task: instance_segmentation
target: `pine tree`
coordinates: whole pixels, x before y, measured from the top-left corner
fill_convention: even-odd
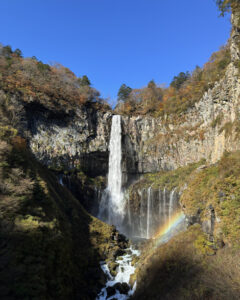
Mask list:
[[[125,102],[128,98],[131,92],[132,92],[132,88],[128,86],[125,85],[127,84],[122,84],[119,89],[118,93],[117,97],[118,95],[118,101],[122,101]]]
[[[81,86],[90,86],[91,84],[91,83],[89,79],[86,75],[83,75],[82,77],[78,79],[80,87]]]

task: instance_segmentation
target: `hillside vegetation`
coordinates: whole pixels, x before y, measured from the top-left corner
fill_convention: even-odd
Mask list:
[[[239,299],[240,293],[240,266],[238,262],[240,247],[240,240],[239,236],[240,228],[240,151],[225,153],[219,162],[213,165],[206,165],[204,161],[186,166],[175,170],[162,172],[154,174],[147,174],[138,182],[134,184],[130,190],[131,201],[135,203],[134,193],[140,188],[151,186],[153,189],[170,190],[174,188],[180,192],[180,204],[189,221],[190,225],[186,231],[179,234],[165,245],[157,246],[156,240],[149,241],[142,247],[142,254],[137,264],[137,271],[132,280],[138,279],[138,287],[133,299],[221,299],[225,300],[232,299]],[[206,229],[206,222],[212,226]]]
[[[10,94],[19,95],[23,101],[28,102],[37,101],[46,107],[51,108],[69,111],[86,104],[93,103],[96,107],[104,109],[109,109],[108,104],[100,97],[100,93],[92,87],[90,82],[86,75],[78,78],[74,73],[67,68],[59,64],[56,64],[52,66],[43,63],[35,57],[29,58],[23,58],[21,51],[17,49],[13,51],[11,46],[4,46],[0,45],[0,89]]]
[[[151,115],[155,117],[161,116],[164,114],[180,114],[186,112],[188,108],[192,107],[197,101],[199,101],[205,92],[224,76],[226,69],[231,59],[229,45],[223,47],[217,52],[213,53],[208,62],[201,68],[197,66],[191,74],[188,72],[181,72],[179,75],[175,76],[169,87],[165,88],[160,85],[155,84],[155,83],[152,79],[146,87],[139,89],[133,89],[124,99],[120,98],[116,109],[117,113],[125,115]]]
[[[114,228],[89,215],[67,189],[59,184],[54,174],[35,160],[27,148],[26,142],[11,125],[3,110],[0,105],[0,242],[0,299],[94,299],[99,291],[105,279],[99,265],[99,261],[110,257],[119,249],[115,236],[117,234]]]
[[[155,189],[159,189],[163,190],[165,188],[170,191],[175,188],[181,193],[180,202],[187,216],[195,216],[202,221],[206,220],[208,216],[208,211],[209,207],[213,207],[216,216],[216,220],[214,228],[214,233],[216,242],[219,240],[236,249],[240,249],[240,236],[239,238],[240,225],[240,151],[230,153],[226,152],[219,162],[213,165],[206,165],[204,160],[197,163],[193,164],[170,171],[165,171],[153,174],[146,174],[141,180],[134,184],[130,190],[130,195],[134,200],[135,191],[142,188],[150,186]]]
[[[227,67],[231,61],[230,46],[228,42],[226,45],[220,48],[220,50],[212,54],[208,62],[201,67],[197,66],[192,72],[180,72],[176,77],[175,75],[168,88],[161,85],[157,85],[152,79],[147,86],[138,89],[129,87],[124,84],[120,87],[118,94],[118,103],[115,109],[117,113],[125,115],[150,115],[154,117],[159,117],[163,115],[180,115],[184,113],[203,97],[204,93],[214,86],[214,84],[224,77]],[[237,19],[238,19],[237,26],[240,27],[240,19],[239,15],[240,9],[239,0],[217,0],[216,3],[222,16],[226,13],[232,11]],[[240,68],[239,63],[235,62],[238,69]]]
[[[229,248],[224,248],[216,252],[212,243],[208,241],[207,235],[202,232],[200,225],[197,224],[192,226],[185,232],[179,234],[166,244],[155,248],[155,240],[145,246],[139,261],[136,274],[138,281],[138,287],[133,299],[150,300],[170,300],[174,299],[183,300],[220,300],[235,300],[239,299],[240,291],[240,276],[239,251],[234,251]]]

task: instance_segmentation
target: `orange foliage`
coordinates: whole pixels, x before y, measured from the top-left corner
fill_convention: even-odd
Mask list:
[[[169,114],[179,114],[183,113],[196,102],[200,100],[204,93],[206,91],[214,85],[214,83],[224,76],[226,68],[230,62],[230,54],[229,47],[227,46],[221,48],[219,51],[214,53],[206,64],[202,68],[198,67],[193,71],[191,75],[178,89],[173,86],[164,89],[154,84],[149,85],[141,89],[134,89],[130,95],[128,100],[118,106],[118,112],[125,114],[150,114],[154,116],[159,116],[164,113]]]
[[[59,64],[54,66],[50,66],[38,61],[34,58],[22,58],[12,53],[5,57],[1,52],[1,47],[0,49],[0,88],[7,92],[16,92],[21,93],[24,100],[28,102],[34,99],[40,101],[43,105],[52,106],[51,101],[55,104],[61,103],[61,105],[72,107],[74,105],[82,105],[88,102],[101,102],[102,100],[98,91],[89,86],[79,86],[79,78],[77,78],[73,72]]]

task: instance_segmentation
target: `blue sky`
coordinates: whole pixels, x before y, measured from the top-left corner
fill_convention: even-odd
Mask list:
[[[68,67],[78,76],[86,74],[104,97],[110,97],[114,102],[119,86],[124,83],[134,88],[145,86],[152,78],[158,83],[169,84],[173,77],[181,71],[192,70],[197,65],[203,65],[208,59],[213,51],[217,51],[221,45],[225,44],[230,34],[230,17],[220,18],[214,0],[90,0],[0,0],[0,43],[9,44],[14,48],[20,48],[25,56],[34,56],[46,63],[53,62],[58,62]]]

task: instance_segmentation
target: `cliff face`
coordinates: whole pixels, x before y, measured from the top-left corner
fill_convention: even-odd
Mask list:
[[[82,170],[91,176],[106,175],[108,167],[108,148],[111,120],[111,112],[96,109],[92,103],[73,110],[65,110],[60,107],[46,107],[33,99],[25,103],[19,95],[7,95],[1,91],[0,97],[2,103],[6,101],[9,108],[14,107],[13,111],[8,112],[12,122],[21,134],[27,138],[31,150],[35,157],[45,165],[60,171],[63,170],[68,171],[72,169],[77,169]]]
[[[132,173],[143,173],[160,171],[162,169],[173,169],[197,161],[204,158],[210,163],[214,163],[220,159],[224,151],[234,151],[240,147],[239,138],[239,124],[240,120],[239,107],[240,84],[237,65],[236,65],[239,60],[239,50],[238,46],[239,36],[239,30],[236,26],[234,28],[230,42],[231,46],[231,54],[232,60],[227,69],[225,76],[203,95],[202,99],[184,115],[178,120],[166,117],[157,119],[149,117],[123,117],[124,140],[123,140],[125,152],[124,155],[124,171]]]
[[[30,141],[30,148],[39,160],[49,165],[50,164],[62,165],[70,167],[76,167],[81,166],[82,169],[95,176],[99,175],[106,174],[108,163],[108,142],[110,129],[111,113],[103,113],[90,107],[77,110],[74,116],[68,115],[63,118],[57,116],[53,117],[48,113],[38,112],[30,118],[30,128],[32,135]]]
[[[177,119],[173,116],[165,116],[161,118],[154,118],[147,116],[130,117],[122,115],[123,145],[123,172],[127,174],[139,174],[159,171],[163,169],[173,169],[204,158],[211,163],[217,162],[225,151],[234,151],[240,148],[239,136],[240,132],[240,115],[239,106],[240,86],[238,64],[240,58],[239,49],[240,32],[237,12],[232,18],[233,28],[230,41],[231,57],[231,62],[227,68],[225,76],[220,80],[203,95],[202,99]],[[68,169],[80,167],[92,176],[106,175],[108,166],[108,148],[111,124],[111,112],[98,111],[91,105],[79,108],[74,111],[63,112],[60,110],[52,111],[32,101],[23,107],[25,112],[21,117],[21,121],[28,130],[29,144],[34,155],[44,164],[59,168],[63,166]],[[13,103],[17,101],[15,96]],[[18,106],[22,104],[18,101]]]
[[[122,116],[122,149],[123,153],[122,166],[125,182],[130,182],[131,176],[135,179],[142,174],[174,169],[195,162],[199,161],[203,158],[210,163],[216,163],[225,151],[235,151],[240,149],[240,112],[239,108],[240,94],[239,65],[240,53],[239,49],[240,37],[239,17],[236,11],[232,17],[233,27],[230,40],[231,61],[227,68],[225,76],[208,89],[199,102],[177,117],[172,115],[155,118],[147,116]],[[101,175],[106,176],[108,169],[108,149],[111,127],[112,112],[99,109],[92,103],[79,107],[65,109],[56,103],[47,107],[31,98],[28,102],[21,101],[21,97],[15,95],[7,96],[1,93],[0,98],[8,102],[8,107],[14,107],[11,117],[13,122],[22,134],[26,136],[31,150],[35,157],[44,164],[61,172],[75,170],[82,171],[91,177],[95,177]],[[93,187],[89,197],[84,188],[86,184],[76,180],[74,188],[70,177],[71,188],[66,184],[85,205],[88,210],[92,210],[94,205],[88,203],[88,199],[93,199],[95,191]],[[91,181],[89,185],[96,186]],[[103,183],[99,189],[103,189]]]

